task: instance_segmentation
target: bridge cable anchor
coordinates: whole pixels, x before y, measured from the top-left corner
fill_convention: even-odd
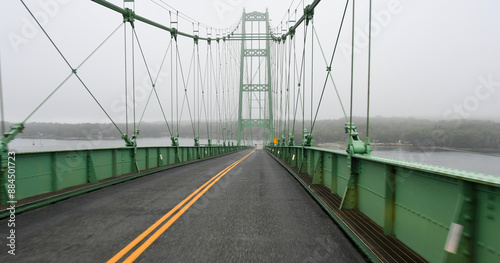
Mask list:
[[[135,15],[134,11],[128,8],[125,8],[126,13],[123,14],[123,21],[124,23],[129,22],[131,24],[132,28],[135,28],[134,22],[135,20]]]
[[[171,38],[174,38],[175,41],[177,41],[178,30],[175,28],[171,28],[170,34],[171,32]]]
[[[310,20],[312,20],[314,15],[314,8],[311,7],[311,5],[307,5],[304,9],[304,15],[306,22],[306,26],[308,26]]]

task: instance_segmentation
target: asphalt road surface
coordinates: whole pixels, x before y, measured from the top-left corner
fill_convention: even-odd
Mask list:
[[[157,173],[59,202],[33,211],[17,215],[15,223],[15,256],[8,254],[8,219],[0,220],[0,235],[1,239],[0,262],[105,262],[111,259],[165,215],[212,178],[220,178],[208,190],[202,188],[155,228],[129,250],[125,249],[118,262],[128,259],[134,253],[138,253],[134,262],[365,262],[363,258],[341,231],[321,208],[307,193],[300,184],[263,150],[258,150],[249,155],[251,149],[237,153]],[[247,155],[247,157],[228,171],[225,169]],[[159,229],[169,223],[163,232]],[[156,233],[156,240],[151,238]]]

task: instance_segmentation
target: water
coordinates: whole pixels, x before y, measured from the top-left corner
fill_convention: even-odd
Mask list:
[[[85,149],[108,148],[124,147],[125,143],[123,140],[116,139],[96,140],[66,140],[44,139],[28,139],[18,138],[9,143],[9,150],[17,152],[34,152],[41,151],[64,150]],[[139,146],[171,146],[171,141],[170,137],[159,137],[157,138],[138,138],[137,142]],[[191,146],[195,144],[193,138],[179,138],[179,145]],[[200,139],[200,144],[203,145],[208,143],[207,139]],[[211,143],[216,144],[216,139]]]
[[[375,146],[371,155],[430,164],[447,167],[500,176],[500,152],[496,153],[479,153],[433,149],[427,149],[407,147],[389,147]],[[64,140],[42,139],[23,139],[19,138],[12,141],[9,145],[10,149],[17,152],[34,152],[39,151],[62,150],[105,148],[124,147],[124,140]],[[160,137],[158,138],[138,138],[138,145],[143,146],[170,146],[171,142],[170,137]],[[179,138],[180,145],[194,145],[193,138]],[[207,139],[200,139],[200,144],[207,144]],[[339,149],[338,146],[329,148]]]
[[[500,176],[500,166],[496,164],[500,162],[500,152],[490,152],[486,153],[441,149],[397,146],[372,146],[373,148],[371,155],[389,158],[428,164],[481,173]],[[319,146],[321,147],[338,150],[342,150],[346,147],[336,144],[332,145]]]
[[[378,156],[410,161],[423,163],[441,166],[470,171],[500,176],[500,166],[497,164],[500,163],[500,153],[482,153],[436,149],[425,149],[409,147],[374,147],[372,154]]]

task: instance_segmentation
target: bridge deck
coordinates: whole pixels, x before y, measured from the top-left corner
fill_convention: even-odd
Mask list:
[[[303,190],[302,186],[263,150],[258,150],[227,173],[191,206],[137,258],[137,262],[207,262],[274,261],[301,262],[305,261],[314,262],[364,262],[363,258],[319,205]],[[241,152],[202,162],[157,173],[56,203],[33,211],[18,215],[16,219],[16,259],[20,262],[102,262],[110,259],[199,187],[250,151]],[[0,222],[0,236],[7,236],[6,229],[7,223],[5,219]],[[7,262],[8,253],[0,253],[0,262]],[[125,259],[132,253],[133,249],[120,259]],[[136,248],[152,235],[151,233]]]
[[[397,263],[402,262],[427,262],[426,260],[409,248],[399,240],[393,236],[384,235],[383,229],[372,220],[357,209],[351,210],[339,210],[342,199],[338,194],[331,194],[331,190],[321,184],[313,184],[312,179],[308,174],[303,173],[299,173],[297,168],[287,167],[291,170],[294,171],[298,180],[305,185],[321,199],[328,207],[334,213],[365,243],[381,262],[393,262]],[[283,165],[287,165],[280,161],[279,161]]]

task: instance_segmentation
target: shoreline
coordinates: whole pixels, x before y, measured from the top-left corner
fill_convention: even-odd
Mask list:
[[[500,157],[500,149],[486,149],[464,148],[440,147],[427,147],[415,146],[411,144],[389,143],[390,144],[384,143],[371,143],[372,149],[381,148],[406,148],[410,150],[420,149],[424,152],[441,151],[445,151],[464,152],[476,154],[484,154],[493,156]],[[332,149],[344,150],[346,146],[347,148],[347,143],[323,143],[316,146],[321,147],[329,148],[336,147]]]
[[[500,157],[500,149],[468,148],[439,147],[429,147],[415,146],[411,144],[397,143],[371,143],[372,149],[381,148],[406,148],[412,150],[416,149],[420,149],[424,152],[439,151],[447,151],[464,152],[480,154],[485,154]],[[105,141],[122,140],[121,138],[116,137],[94,138],[44,138],[36,137],[38,138],[26,137],[19,137],[15,139],[34,140],[34,141],[43,140],[48,140],[71,141],[97,141],[101,140]],[[339,150],[344,150],[347,146],[347,142],[337,142],[333,143],[324,143],[318,144],[315,146]],[[170,136],[163,136],[159,137],[153,136],[155,137],[144,137],[138,138],[138,140],[145,139],[163,139],[167,138],[170,139]],[[193,139],[188,137],[183,138],[186,139]],[[203,140],[208,138],[199,138]]]

